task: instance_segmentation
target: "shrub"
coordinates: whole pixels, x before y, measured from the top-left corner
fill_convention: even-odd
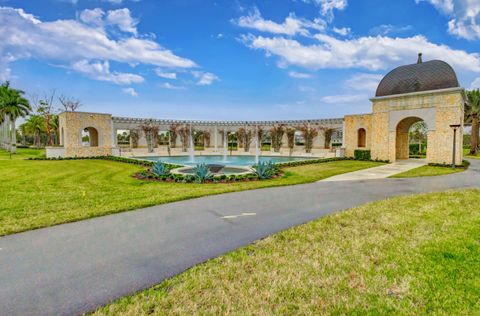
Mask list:
[[[255,171],[255,173],[259,179],[268,179],[272,177],[275,173],[277,169],[277,166],[271,161],[267,161],[265,162],[261,162],[256,166],[254,167]]]
[[[162,176],[168,174],[170,171],[167,165],[160,161],[156,162],[155,162],[153,166],[153,173],[158,176]]]
[[[207,164],[203,163],[199,164],[197,164],[195,168],[193,170],[195,177],[195,181],[198,183],[204,183],[208,180],[210,180],[213,178],[213,174],[211,173],[209,168]]]
[[[355,160],[357,160],[366,161],[371,160],[371,154],[370,150],[358,150],[358,149],[354,151],[354,156]]]

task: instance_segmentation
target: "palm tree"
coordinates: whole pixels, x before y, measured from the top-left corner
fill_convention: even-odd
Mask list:
[[[26,116],[31,112],[31,107],[27,99],[23,97],[24,92],[23,91],[10,88],[9,82],[8,81],[0,86],[0,123],[4,122],[5,118],[9,118],[10,147],[10,151],[14,153],[16,152],[16,132],[15,123],[17,118]]]
[[[471,123],[471,145],[470,154],[476,155],[478,150],[479,130],[479,118],[478,116],[480,112],[480,89],[475,89],[477,90],[467,91],[468,102],[465,108],[465,118],[466,122]]]
[[[55,114],[53,114],[50,123],[50,127],[55,136],[54,141],[54,145],[59,145],[60,141],[59,124],[59,116]]]
[[[27,134],[32,135],[33,135],[34,139],[34,143],[37,148],[41,147],[41,139],[40,137],[41,133],[45,131],[45,122],[43,117],[39,115],[31,115],[27,121],[22,125],[22,129],[24,129]]]

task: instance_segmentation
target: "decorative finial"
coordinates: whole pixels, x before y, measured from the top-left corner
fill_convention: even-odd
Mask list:
[[[422,62],[422,53],[419,53],[418,56],[417,64],[423,63]]]

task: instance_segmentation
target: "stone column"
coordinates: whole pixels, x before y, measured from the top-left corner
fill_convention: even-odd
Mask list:
[[[215,125],[214,130],[214,152],[218,152],[218,127],[219,126]]]

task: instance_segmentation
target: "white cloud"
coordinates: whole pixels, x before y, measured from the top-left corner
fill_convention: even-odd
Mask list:
[[[453,12],[454,10],[454,5],[453,0],[415,0],[417,4],[421,2],[428,2],[430,3],[438,9],[443,12],[449,14]]]
[[[450,21],[448,23],[448,32],[453,35],[470,40],[475,40],[480,39],[480,4],[478,0],[416,0],[417,4],[421,2],[427,2],[431,4],[441,12],[450,17]]]
[[[91,24],[94,25],[99,26],[103,25],[103,17],[105,13],[102,9],[98,8],[94,8],[96,9],[86,9],[81,12],[79,16],[79,19],[83,22],[87,24]]]
[[[374,35],[380,35],[385,36],[389,34],[395,34],[402,33],[413,29],[411,25],[397,26],[395,26],[391,24],[382,24],[372,28],[369,30],[369,34]]]
[[[480,89],[480,77],[477,77],[471,84],[470,90],[471,89]]]
[[[379,83],[384,75],[380,74],[360,73],[356,73],[352,77],[345,81],[345,86],[349,89],[360,91],[370,92],[375,91]]]
[[[359,94],[346,94],[344,95],[334,95],[322,97],[322,101],[329,104],[346,103],[354,103],[368,100],[368,96],[367,95]]]
[[[92,65],[97,61],[113,61],[130,65],[141,64],[173,68],[191,68],[197,66],[192,60],[180,57],[150,39],[132,37],[127,35],[136,33],[135,24],[128,11],[120,10],[109,11],[108,17],[103,20],[103,24],[114,23],[122,30],[128,33],[118,39],[113,37],[104,26],[94,25],[98,23],[102,14],[101,10],[91,10],[80,13],[79,20],[59,20],[48,22],[43,22],[22,10],[8,7],[0,7],[0,33],[2,37],[0,44],[0,59],[8,61],[1,66],[7,67],[9,63],[16,60],[34,58],[65,67],[76,64],[78,69],[73,69],[83,73],[80,66]],[[120,82],[125,81],[122,79],[115,79],[109,81]],[[141,76],[131,77],[134,82]]]
[[[180,86],[174,85],[170,83],[166,82],[167,83],[163,83],[158,86],[165,89],[174,90],[182,90],[186,88],[182,86]]]
[[[294,65],[309,69],[340,68],[361,68],[371,70],[387,69],[395,67],[401,64],[415,63],[418,52],[423,52],[425,59],[441,59],[447,62],[457,69],[467,71],[480,72],[480,55],[450,48],[446,45],[432,43],[422,36],[415,36],[406,38],[374,37],[364,37],[342,40],[323,34],[318,34],[314,37],[319,41],[310,45],[305,45],[295,40],[281,37],[243,36],[243,41],[253,49],[264,50],[268,56],[273,55],[278,56],[282,65]]]
[[[312,78],[312,74],[299,72],[294,71],[290,71],[288,74],[290,77],[298,79],[305,79]]]
[[[101,0],[104,2],[108,2],[114,4],[120,4],[124,1],[122,0]]]
[[[89,77],[96,80],[112,82],[117,84],[124,85],[128,85],[134,83],[140,83],[144,81],[144,78],[138,75],[129,73],[111,72],[110,70],[110,66],[108,61],[100,62],[94,62],[90,63],[86,60],[81,60],[72,64],[71,69],[72,69]]]
[[[207,72],[197,71],[192,71],[192,75],[199,80],[197,82],[196,84],[202,86],[210,85],[215,81],[219,80],[219,79],[215,74]]]
[[[350,34],[351,30],[352,29],[345,27],[341,28],[337,28],[335,27],[334,26],[333,31],[336,33],[340,35],[345,36],[349,34]]]
[[[137,35],[137,31],[136,26],[138,22],[132,18],[130,12],[128,8],[121,9],[108,11],[107,15],[106,20],[109,24],[117,26],[120,30]]]
[[[177,74],[174,72],[166,72],[159,68],[155,69],[156,74],[160,77],[167,79],[173,79],[173,80],[177,79]]]
[[[130,87],[122,89],[122,92],[131,96],[136,97],[138,96],[138,94],[134,88]]]
[[[319,7],[320,7],[320,11],[322,15],[326,16],[329,20],[333,20],[333,12],[334,10],[338,10],[340,11],[346,9],[348,2],[347,0],[303,0],[304,2],[309,3],[313,3]]]
[[[297,18],[294,13],[290,13],[283,23],[277,23],[270,20],[265,20],[261,15],[260,11],[256,8],[255,8],[249,15],[240,17],[236,23],[242,27],[249,28],[268,33],[289,35],[291,36],[299,34],[304,35],[309,35],[309,29],[320,31],[325,30],[326,24],[322,19],[315,19],[313,22],[305,19]]]

